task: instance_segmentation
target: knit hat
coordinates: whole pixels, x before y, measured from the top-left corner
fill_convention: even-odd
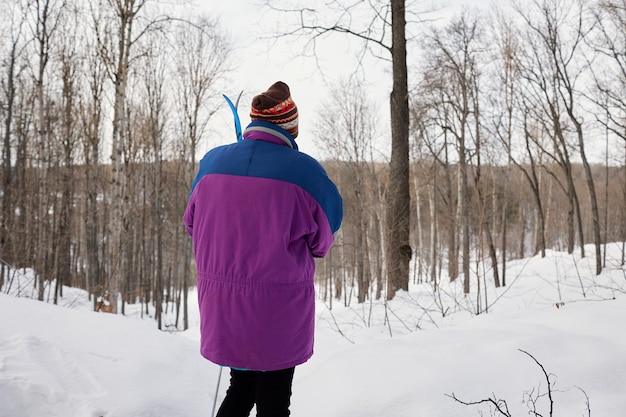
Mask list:
[[[294,139],[298,134],[298,112],[297,107],[290,95],[290,91],[288,85],[281,81],[279,81],[270,86],[268,90],[254,97],[252,101],[250,117],[252,121],[261,120],[273,123],[288,131]]]

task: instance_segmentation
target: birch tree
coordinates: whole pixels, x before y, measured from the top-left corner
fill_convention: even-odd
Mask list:
[[[95,310],[98,297],[104,294],[106,282],[106,266],[104,261],[109,252],[108,248],[110,243],[105,237],[105,230],[107,206],[100,205],[97,197],[105,194],[103,169],[101,167],[103,152],[106,83],[107,79],[106,64],[101,58],[98,48],[98,40],[94,33],[85,26],[85,37],[84,65],[82,93],[79,98],[77,119],[79,119],[82,156],[84,160],[84,191],[82,209],[84,220],[84,249],[81,255],[86,259],[84,263],[85,285],[91,296]]]
[[[111,142],[112,146],[111,157],[112,172],[110,197],[113,204],[111,219],[108,223],[110,229],[109,234],[111,238],[110,253],[111,268],[108,273],[110,292],[116,301],[120,288],[120,284],[130,277],[131,272],[128,260],[132,255],[130,241],[130,222],[128,202],[130,197],[128,187],[128,173],[125,168],[129,161],[129,152],[132,146],[128,132],[127,92],[131,67],[142,51],[136,51],[138,43],[145,34],[159,29],[171,19],[163,14],[152,18],[148,11],[150,0],[90,0],[92,20],[98,41],[98,49],[107,69],[107,73],[114,86]]]

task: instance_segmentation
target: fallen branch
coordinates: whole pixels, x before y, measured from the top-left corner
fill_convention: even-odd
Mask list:
[[[535,417],[553,417],[554,409],[554,402],[553,395],[555,383],[553,379],[554,375],[548,373],[543,365],[530,353],[521,349],[517,349],[531,358],[541,369],[547,385],[547,391],[543,392],[544,391],[541,386],[534,388],[530,391],[524,392],[524,398],[529,414]],[[451,395],[445,394],[460,404],[468,406],[472,406],[488,404],[492,407],[491,412],[492,416],[499,416],[512,417],[506,401],[497,397],[493,392],[491,397],[477,401],[466,401],[460,400],[453,392]],[[539,400],[547,397],[549,405],[548,414],[543,414],[538,406]],[[591,411],[589,398],[583,389],[576,387],[582,392],[586,400],[586,407],[587,417],[591,417]]]

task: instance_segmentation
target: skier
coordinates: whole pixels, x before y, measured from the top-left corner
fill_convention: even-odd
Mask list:
[[[230,368],[230,385],[216,417],[247,417],[256,403],[257,417],[288,417],[295,366],[307,361],[313,354],[315,303],[314,280],[315,258],[324,257],[331,247],[342,220],[342,199],[335,185],[315,159],[299,151],[295,139],[298,134],[298,111],[287,84],[278,80],[266,91],[253,98],[250,113],[251,122],[243,133],[243,140],[210,150],[201,161],[184,216],[184,223],[193,240],[198,282],[198,298],[200,310],[201,354],[213,363]]]

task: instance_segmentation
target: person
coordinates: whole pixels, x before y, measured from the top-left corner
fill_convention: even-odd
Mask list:
[[[286,83],[278,81],[252,100],[249,124],[243,132],[243,140],[212,149],[201,160],[184,216],[184,224],[192,237],[197,270],[200,317],[200,348],[202,356],[214,363],[230,368],[230,386],[217,413],[218,417],[247,417],[256,404],[257,417],[288,417],[295,367],[307,361],[313,355],[315,309],[314,258],[324,257],[332,246],[343,217],[342,197],[318,161],[299,150],[295,140],[298,135],[298,110]]]

